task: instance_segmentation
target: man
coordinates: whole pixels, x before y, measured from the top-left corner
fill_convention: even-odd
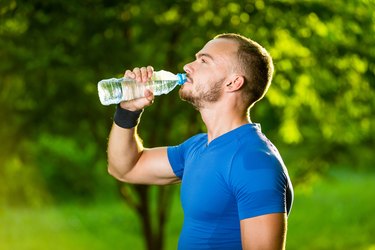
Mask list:
[[[222,34],[207,43],[196,55],[196,60],[184,66],[188,81],[179,90],[181,98],[191,103],[200,113],[207,128],[207,134],[198,134],[178,146],[147,149],[143,147],[136,130],[140,114],[144,107],[152,104],[154,96],[150,91],[145,91],[145,97],[131,101],[121,103],[117,108],[108,144],[108,164],[109,173],[119,180],[130,183],[163,185],[181,182],[181,200],[184,212],[184,223],[179,242],[178,249],[285,249],[287,217],[291,207],[293,194],[292,187],[286,168],[277,150],[262,133],[259,125],[251,122],[249,112],[251,107],[264,96],[271,82],[273,71],[272,59],[263,47],[251,40],[236,34]],[[134,78],[140,83],[148,81],[153,72],[153,68],[149,66],[126,71],[124,76]]]

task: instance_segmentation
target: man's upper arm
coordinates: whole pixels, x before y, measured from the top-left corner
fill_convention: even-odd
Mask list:
[[[127,173],[125,177],[119,179],[126,182],[140,184],[148,184],[163,185],[177,183],[181,180],[175,175],[171,166],[168,159],[167,152],[167,147],[157,147],[159,148],[144,149],[139,159],[136,164],[131,171]]]
[[[259,249],[266,250],[280,250],[285,249],[286,234],[287,222],[287,218],[285,213],[271,213],[273,214],[268,214],[245,219],[241,220],[241,232],[242,246],[244,250],[255,250]]]

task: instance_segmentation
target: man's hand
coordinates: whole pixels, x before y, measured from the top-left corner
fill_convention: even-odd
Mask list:
[[[154,100],[154,96],[152,92],[146,88],[145,93],[144,92],[145,97],[136,99],[134,100],[121,102],[120,104],[123,109],[126,109],[132,111],[140,110],[152,104]],[[132,70],[126,70],[124,74],[124,77],[135,79],[139,84],[143,84],[145,83],[152,77],[154,70],[152,66],[146,66],[148,67],[143,67],[139,68],[137,67]]]
[[[136,133],[136,128],[124,129],[114,123],[109,137],[108,148],[108,169],[109,173],[119,180],[125,182],[139,184],[150,184],[163,185],[181,182],[180,180],[174,173],[168,159],[166,147],[162,147],[147,149],[143,147],[142,142]],[[140,110],[152,104],[154,99],[153,93],[149,90],[145,90],[145,97],[129,101],[121,102],[120,104],[122,108],[132,111]],[[154,69],[150,66],[147,67],[137,68],[125,72],[124,76],[135,79],[138,84],[144,84],[152,77]]]

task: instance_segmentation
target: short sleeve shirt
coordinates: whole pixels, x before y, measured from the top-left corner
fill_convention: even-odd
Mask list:
[[[207,134],[197,134],[178,146],[168,147],[168,158],[175,174],[182,180],[181,187],[181,202],[184,213],[184,222],[179,241],[179,249],[226,249],[230,250],[241,249],[240,220],[266,214],[289,212],[291,207],[293,196],[292,186],[285,166],[276,148],[262,133],[259,124],[246,124],[213,140],[208,145]]]

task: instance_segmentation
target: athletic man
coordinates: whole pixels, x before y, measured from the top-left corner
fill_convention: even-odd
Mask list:
[[[260,125],[250,122],[250,108],[264,96],[271,82],[273,71],[272,59],[265,49],[255,42],[238,34],[221,34],[210,41],[197,53],[194,61],[184,66],[184,70],[187,74],[187,81],[179,90],[181,98],[189,102],[199,111],[207,129],[207,133],[195,135],[178,146],[151,148],[144,148],[137,134],[136,127],[142,110],[152,104],[154,96],[150,91],[145,91],[145,97],[131,101],[121,103],[117,108],[109,139],[108,152],[108,168],[111,175],[122,181],[130,183],[163,185],[181,182],[181,200],[184,213],[184,222],[179,241],[178,249],[285,249],[287,217],[291,207],[293,196],[292,186],[285,166],[277,150],[261,131]],[[153,73],[153,68],[149,66],[126,71],[124,76],[136,79],[140,84],[147,81]]]

